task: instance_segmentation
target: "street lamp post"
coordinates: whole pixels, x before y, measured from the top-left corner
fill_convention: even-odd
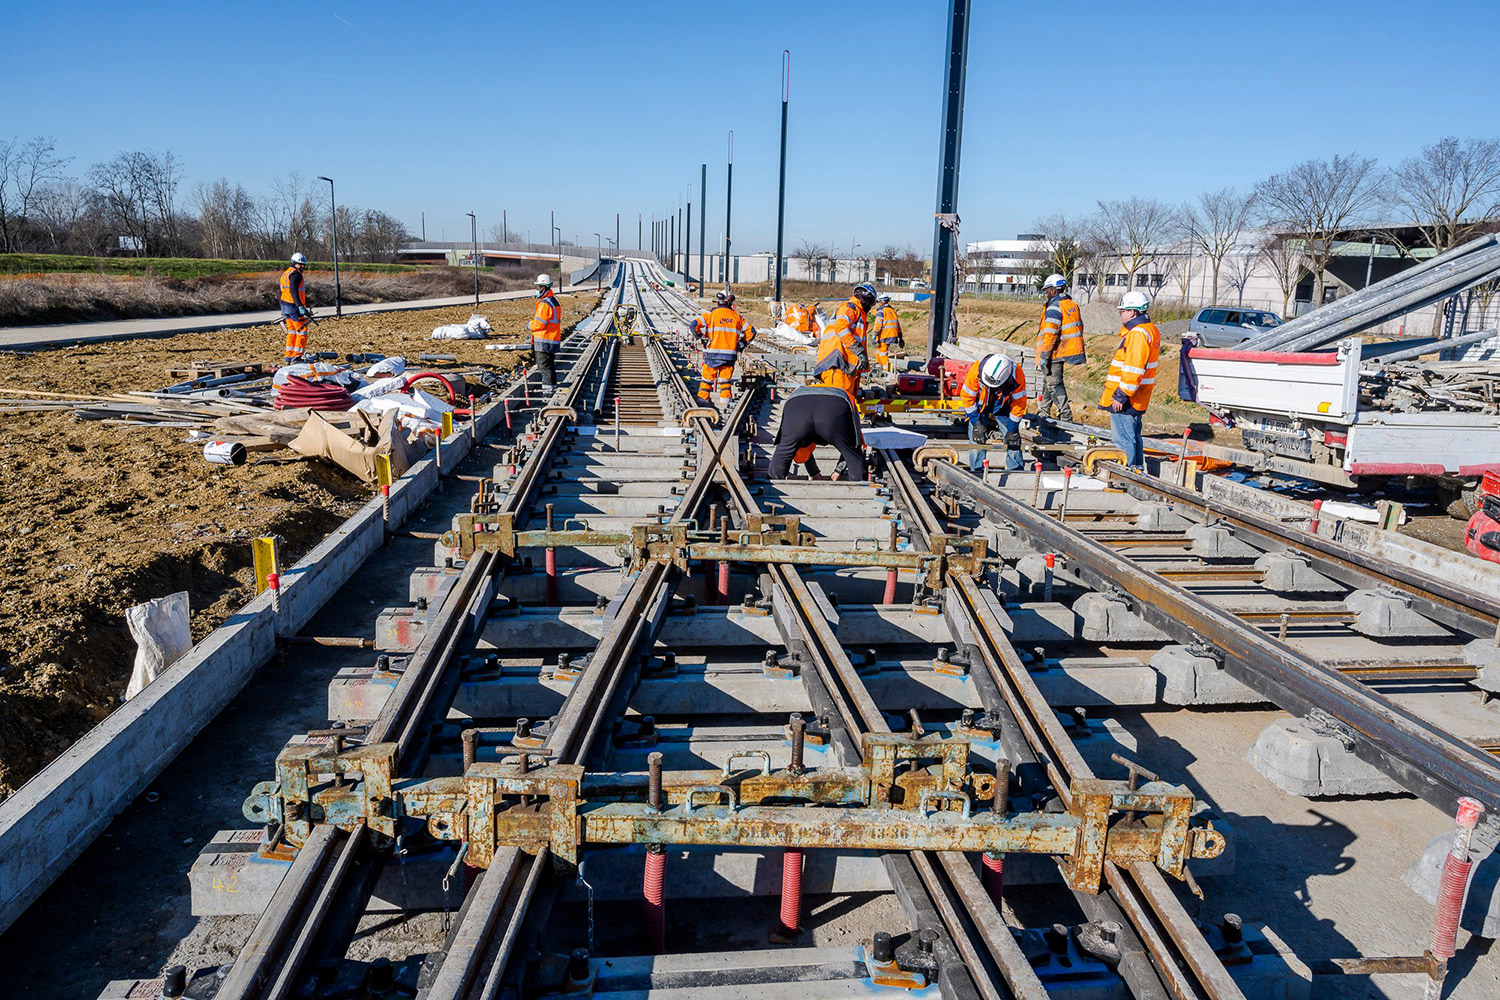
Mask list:
[[[551,230],[550,235],[553,240],[553,244],[558,257],[557,265],[558,271],[558,280],[557,285],[560,290],[563,286],[562,275],[561,232],[559,227],[555,227],[555,211],[553,214],[554,223]]]
[[[475,306],[480,305],[479,274],[479,260],[480,254],[477,242],[477,219],[475,213],[471,211],[466,213],[471,220],[471,262],[473,266]]]
[[[726,220],[724,238],[724,256],[722,262],[722,271],[723,283],[728,287],[732,277],[730,269],[729,258],[732,246],[731,227],[732,197],[732,176],[734,141],[734,131],[730,130],[728,136],[728,154],[726,176]]]
[[[600,233],[596,232],[596,265],[595,269],[596,277],[596,291],[600,290],[602,286],[601,271],[602,273],[602,238]]]
[[[321,176],[316,179],[329,182],[330,186],[332,249],[335,283],[335,303],[336,317],[342,317],[341,300],[341,289],[338,260],[336,203],[334,189],[334,183],[331,178]]]
[[[789,94],[790,50],[784,50],[783,85],[781,112],[780,155],[780,170],[778,196],[777,242],[775,266],[774,293],[774,301],[781,302],[782,289],[784,216],[788,108]]]

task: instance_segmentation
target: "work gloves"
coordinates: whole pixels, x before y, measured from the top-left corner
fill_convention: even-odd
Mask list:
[[[310,318],[312,314],[309,308],[305,306],[299,306],[298,313],[299,318]]]

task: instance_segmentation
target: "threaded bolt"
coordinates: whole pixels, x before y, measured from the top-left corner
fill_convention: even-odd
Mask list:
[[[653,810],[660,811],[663,807],[663,756],[661,752],[652,752],[648,757],[648,802]]]
[[[804,757],[806,730],[806,721],[800,713],[795,713],[790,716],[791,752],[790,767],[791,773],[800,774],[805,771]]]
[[[474,766],[477,761],[477,750],[479,733],[473,729],[466,729],[461,734],[463,762],[463,767],[466,772]]]

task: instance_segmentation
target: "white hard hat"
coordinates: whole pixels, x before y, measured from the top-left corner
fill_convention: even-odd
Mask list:
[[[553,280],[550,274],[544,273],[538,275],[535,281],[536,286],[551,287],[553,283]]]
[[[1149,311],[1150,301],[1146,293],[1139,291],[1128,291],[1121,297],[1118,308],[1122,310],[1134,310],[1140,312]]]
[[[1066,278],[1061,273],[1053,273],[1047,277],[1042,285],[1043,289],[1049,289],[1057,287],[1066,287],[1068,283]]]
[[[882,294],[877,298],[880,302],[888,304],[892,301],[890,294]]]
[[[291,255],[290,262],[293,264],[298,264],[307,265],[307,258],[302,252],[295,252]]]
[[[1015,367],[1014,363],[1006,354],[992,354],[983,359],[980,366],[980,380],[986,387],[997,388],[1004,384],[1013,374]]]

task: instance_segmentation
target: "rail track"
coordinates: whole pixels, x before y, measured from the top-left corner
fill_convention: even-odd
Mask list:
[[[516,424],[493,474],[412,580],[419,607],[389,610],[375,666],[344,672],[329,690],[329,729],[293,737],[244,805],[253,829],[219,837],[195,871],[195,897],[256,918],[231,964],[184,974],[186,995],[206,999],[409,995],[446,998],[729,993],[824,997],[906,989],[956,998],[1306,996],[1306,964],[1254,916],[1205,917],[1201,882],[1232,875],[1235,826],[1079,712],[1272,702],[1298,714],[1324,713],[1323,729],[1364,764],[1445,810],[1463,794],[1499,802],[1494,756],[1398,698],[1415,688],[1468,689],[1481,678],[1469,646],[1494,636],[1495,599],[1351,548],[1336,534],[1103,465],[1107,488],[1081,490],[1053,471],[974,478],[939,447],[916,456],[882,450],[871,482],[768,481],[764,473],[781,405],[808,359],[765,350],[726,407],[696,401],[694,352],[682,335],[695,307],[630,261],[572,351],[566,383]],[[444,914],[371,957],[371,914]],[[211,878],[230,854],[243,897],[226,903]],[[637,312],[630,336],[592,336],[626,304]],[[120,980],[104,996],[150,995],[162,982]],[[937,419],[918,415],[910,426],[941,433]],[[1358,606],[1355,590],[1393,599]]]

